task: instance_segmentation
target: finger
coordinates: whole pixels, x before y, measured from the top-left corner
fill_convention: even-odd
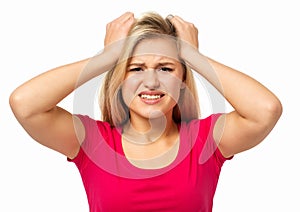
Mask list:
[[[172,15],[168,15],[167,18],[176,29],[176,30],[180,30],[185,24],[183,20],[178,16],[174,15],[176,16]]]
[[[167,17],[168,20],[173,24],[177,24],[178,23],[183,24],[187,22],[185,21],[180,17],[176,15],[169,14]]]
[[[175,17],[173,16],[175,15],[170,14],[166,17],[166,18],[170,20]]]
[[[125,13],[118,18],[117,17],[116,21],[123,22],[123,23],[129,20],[132,20],[134,17],[134,13],[130,12],[127,12]]]
[[[133,24],[136,20],[133,14],[131,15],[128,17],[126,17],[126,20],[125,18],[123,23],[125,24],[129,24],[129,25]]]
[[[134,17],[134,14],[130,12],[127,12],[123,14],[117,18],[113,20],[107,24],[109,26],[116,23],[123,23],[129,20]]]
[[[186,23],[188,23],[180,17],[176,15],[175,15],[173,19],[175,21],[177,21],[183,24]]]
[[[130,12],[127,12],[125,13],[116,19],[106,25],[106,29],[109,30],[112,28],[113,30],[113,28],[117,28],[125,26],[127,27],[132,25],[135,21],[134,14]]]

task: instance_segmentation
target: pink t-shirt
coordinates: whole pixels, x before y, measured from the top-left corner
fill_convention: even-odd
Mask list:
[[[213,127],[220,114],[214,114],[204,119],[194,120],[188,123],[183,122],[177,126],[180,132],[180,139],[179,150],[175,160],[169,165],[165,167],[156,169],[145,169],[139,168],[131,164],[126,158],[122,147],[121,136],[122,129],[110,127],[108,123],[94,120],[86,116],[78,115],[85,127],[86,131],[86,136],[78,154],[73,160],[68,160],[74,162],[79,169],[86,192],[90,210],[92,212],[139,212],[143,211],[160,212],[208,212],[212,211],[213,199],[222,165],[226,159],[222,155],[216,145],[212,135]]]

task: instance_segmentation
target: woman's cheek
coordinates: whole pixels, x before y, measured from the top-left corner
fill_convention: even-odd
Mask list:
[[[128,76],[123,82],[121,86],[122,93],[123,99],[126,105],[129,107],[129,106],[132,102],[134,99],[137,94],[138,96],[138,90],[140,82],[141,81],[137,78],[139,77],[132,76]]]
[[[161,83],[165,89],[167,91],[168,95],[174,99],[177,103],[180,95],[180,91],[182,83],[181,79],[180,79],[175,76],[171,75],[167,77],[164,77]]]

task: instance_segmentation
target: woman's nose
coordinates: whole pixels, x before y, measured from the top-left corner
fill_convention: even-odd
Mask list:
[[[146,88],[151,89],[157,89],[160,85],[159,78],[158,80],[158,75],[156,70],[150,69],[152,70],[146,70],[144,73],[143,83]]]

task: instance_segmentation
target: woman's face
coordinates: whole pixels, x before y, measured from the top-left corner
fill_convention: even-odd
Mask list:
[[[175,41],[160,38],[156,38],[154,39],[149,39],[141,41],[134,50],[132,59],[130,59],[127,67],[125,79],[122,85],[122,93],[124,101],[130,110],[131,118],[135,116],[146,118],[155,118],[163,115],[172,117],[172,110],[178,101],[180,93],[180,89],[184,88],[184,83],[182,82],[183,74],[183,68],[178,58],[178,53]]]

